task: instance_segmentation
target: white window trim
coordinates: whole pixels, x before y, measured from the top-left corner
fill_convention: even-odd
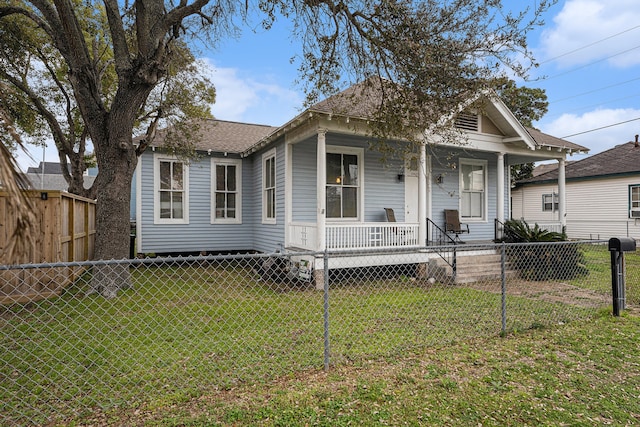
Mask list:
[[[189,167],[187,163],[180,160],[174,156],[157,153],[154,156],[154,224],[189,224]],[[184,186],[183,195],[183,218],[178,219],[168,218],[160,218],[160,165],[161,161],[166,161],[182,163],[184,176],[183,182]]]
[[[363,213],[364,205],[364,152],[364,148],[343,146],[327,145],[326,148],[326,153],[356,155],[358,159],[358,190],[359,195],[358,200],[358,212],[356,218],[326,218],[326,223],[360,222],[364,221],[364,217]],[[326,161],[326,155],[325,157],[325,163]],[[325,181],[325,186],[327,185]]]
[[[640,217],[640,208],[633,208],[632,205],[632,189],[636,188],[640,188],[640,184],[633,184],[629,185],[628,195],[629,199],[629,210],[628,214],[630,219],[639,219]]]
[[[459,206],[460,218],[466,223],[482,223],[487,222],[488,214],[488,195],[489,191],[488,184],[488,160],[471,159],[461,158],[459,161],[459,190],[460,194],[459,201]],[[462,165],[469,165],[482,166],[484,173],[484,194],[482,218],[465,217],[461,216],[463,212],[462,207],[463,179],[462,172]]]
[[[211,204],[211,224],[242,224],[242,159],[216,158],[211,158],[211,192],[210,196]],[[216,218],[215,212],[216,192],[216,165],[236,165],[236,184],[237,188],[236,205],[236,218]]]
[[[275,225],[277,221],[277,164],[276,150],[275,148],[268,151],[262,155],[262,184],[261,188],[262,194],[262,223],[265,224]],[[269,159],[273,159],[274,171],[274,181],[273,185],[274,195],[274,217],[272,218],[267,217],[267,191],[265,177],[266,164]]]

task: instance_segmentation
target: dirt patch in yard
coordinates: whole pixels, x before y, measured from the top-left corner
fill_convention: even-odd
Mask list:
[[[611,296],[565,283],[561,282],[547,281],[517,281],[507,283],[507,295],[516,296],[533,299],[568,304],[588,308],[595,308],[604,307],[611,303]],[[499,282],[477,282],[462,285],[475,289],[495,293],[501,293],[501,286]]]

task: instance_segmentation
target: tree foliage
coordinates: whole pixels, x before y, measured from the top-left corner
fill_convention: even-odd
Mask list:
[[[526,127],[533,127],[533,122],[541,119],[548,110],[548,103],[546,94],[544,89],[536,88],[531,88],[523,86],[518,87],[513,80],[505,78],[499,78],[496,90],[501,99],[519,121]],[[518,165],[512,165],[511,170],[511,184],[523,179],[531,178],[535,167],[534,163],[526,163]]]
[[[512,12],[504,8],[500,0],[400,0],[262,0],[239,2],[228,0],[183,0],[176,2],[161,0],[0,0],[0,79],[15,88],[14,98],[1,98],[6,110],[14,114],[21,133],[35,137],[52,136],[60,155],[63,171],[73,192],[97,198],[96,256],[100,258],[122,258],[127,256],[130,185],[137,158],[152,140],[160,123],[183,124],[174,128],[193,132],[193,118],[206,116],[215,93],[210,82],[200,74],[192,50],[194,39],[212,45],[240,30],[254,10],[267,30],[278,18],[292,21],[295,35],[303,43],[297,61],[310,104],[357,81],[383,81],[381,96],[373,118],[379,134],[412,137],[424,131],[425,123],[437,125],[442,117],[468,100],[470,95],[491,85],[506,66],[522,76],[531,64],[531,55],[526,45],[526,32],[542,23],[541,15],[554,1],[540,0],[531,7]],[[92,144],[99,171],[92,188],[84,190],[82,180],[88,143]],[[141,137],[133,144],[134,129],[141,129]],[[174,141],[189,141],[184,135]],[[113,282],[110,293],[120,285]],[[187,147],[176,143],[177,151]],[[72,173],[65,172],[69,162]]]

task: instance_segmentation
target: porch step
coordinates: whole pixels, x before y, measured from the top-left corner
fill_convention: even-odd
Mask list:
[[[455,280],[453,277],[452,267],[447,264],[443,259],[439,258],[431,261],[429,267],[429,274],[438,280],[458,284],[469,283],[486,280],[496,280],[501,278],[501,258],[500,254],[493,253],[481,254],[471,254],[467,255],[458,253],[456,264],[457,266]],[[518,273],[507,263],[506,268],[506,273],[509,277]]]

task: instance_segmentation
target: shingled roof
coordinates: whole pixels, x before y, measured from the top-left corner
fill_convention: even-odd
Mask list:
[[[546,134],[536,129],[527,127],[526,129],[527,131],[539,146],[543,147],[560,148],[572,149],[570,150],[575,151],[584,151],[586,152],[590,150],[585,147],[560,138],[558,138],[548,134]]]
[[[393,93],[394,87],[394,83],[384,80],[371,79],[357,84],[310,107],[308,111],[331,115],[340,115],[353,118],[368,119],[373,118],[381,103],[383,91],[387,91],[389,96]],[[525,128],[534,141],[540,148],[559,149],[567,149],[576,152],[580,151],[589,152],[588,148],[554,136],[546,134],[534,128]]]
[[[565,178],[567,181],[572,180],[599,177],[603,178],[608,177],[631,174],[640,174],[640,145],[636,142],[628,142],[608,150],[591,156],[584,159],[567,164],[565,168]],[[557,182],[558,176],[558,168],[529,179],[518,181],[515,185],[521,185],[537,183]]]
[[[202,121],[197,135],[193,136],[194,148],[199,151],[208,151],[234,153],[242,153],[265,137],[279,128],[270,126],[212,119]],[[166,129],[159,131],[152,145],[160,148],[164,143],[164,138],[166,134]]]

